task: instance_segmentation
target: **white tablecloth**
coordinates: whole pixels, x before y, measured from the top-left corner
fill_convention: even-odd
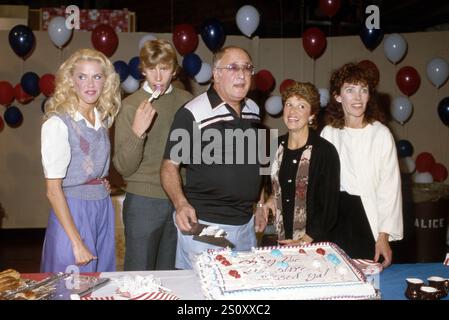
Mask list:
[[[205,298],[202,296],[199,280],[193,270],[174,270],[172,271],[143,271],[121,272],[107,272],[101,273],[100,277],[115,278],[125,276],[139,275],[144,276],[152,275],[156,278],[161,279],[161,285],[173,291],[172,293],[182,300],[201,300]],[[106,297],[113,296],[116,292],[117,286],[112,281],[104,287],[97,290],[92,293],[91,297]]]

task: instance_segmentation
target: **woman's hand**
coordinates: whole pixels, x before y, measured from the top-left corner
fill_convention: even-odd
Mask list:
[[[82,241],[81,242],[73,244],[72,246],[75,259],[77,265],[85,265],[92,261],[93,260],[97,259],[97,257],[92,255],[92,254]]]
[[[101,181],[105,188],[110,195],[111,191],[111,185],[109,181],[107,180],[109,179],[103,178],[102,177]]]
[[[302,245],[307,244],[312,242],[313,240],[311,237],[306,234],[304,236],[297,240],[289,239],[282,240],[278,240],[278,243],[281,245]]]
[[[263,232],[265,229],[267,225],[270,212],[271,209],[274,215],[276,210],[276,205],[274,200],[273,197],[269,197],[265,203],[261,206],[257,206],[256,208],[255,215],[255,231],[258,232]]]
[[[381,255],[383,258],[382,266],[385,268],[392,264],[392,251],[388,241],[389,235],[390,234],[384,233],[379,233],[379,235],[377,241],[375,245],[375,253],[374,262],[378,262]]]

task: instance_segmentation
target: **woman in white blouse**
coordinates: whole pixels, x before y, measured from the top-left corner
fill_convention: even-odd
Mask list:
[[[110,154],[110,146],[108,128],[112,123],[120,107],[119,79],[111,62],[100,52],[90,49],[80,49],[73,54],[62,64],[57,73],[55,93],[46,104],[46,111],[41,132],[41,151],[48,198],[52,208],[50,214],[44,244],[41,265],[41,272],[65,272],[68,267],[77,265],[80,272],[115,271],[114,209],[103,179],[108,174]]]
[[[330,80],[331,100],[326,110],[326,126],[321,133],[322,137],[333,143],[339,153],[341,168],[339,215],[334,241],[352,258],[363,258],[382,262],[384,267],[390,265],[392,260],[392,251],[388,241],[401,240],[403,235],[401,182],[394,138],[388,128],[381,123],[384,118],[372,96],[375,89],[372,77],[362,68],[355,64],[349,63],[334,71]]]

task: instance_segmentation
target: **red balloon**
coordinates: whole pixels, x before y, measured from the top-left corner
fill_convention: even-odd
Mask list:
[[[118,46],[118,37],[116,33],[113,28],[108,25],[104,24],[99,24],[92,32],[91,41],[95,49],[103,53],[108,57],[112,56],[116,50]]]
[[[296,81],[292,79],[285,79],[280,85],[280,90],[281,96],[285,90],[289,87],[295,83],[296,83]]]
[[[33,100],[34,97],[25,92],[22,88],[21,84],[19,82],[14,88],[15,98],[18,102],[22,104],[26,104]]]
[[[193,26],[189,24],[179,24],[174,27],[173,36],[173,43],[180,55],[185,55],[194,52],[198,46],[199,41],[198,36]]]
[[[324,51],[326,44],[326,36],[319,28],[313,27],[304,31],[302,40],[304,49],[309,56],[314,59],[318,58]]]
[[[12,85],[9,82],[5,81],[0,81],[0,104],[6,106],[7,106],[13,102],[14,98],[14,89]]]
[[[262,69],[255,76],[255,82],[257,89],[263,92],[267,92],[272,90],[274,86],[275,82],[275,80],[270,71]]]
[[[421,152],[417,157],[415,162],[416,166],[416,171],[421,172],[430,172],[431,168],[435,165],[435,160],[432,154],[431,154],[427,152]]]
[[[39,78],[39,87],[42,93],[47,97],[53,95],[55,88],[55,76],[52,74],[45,74]]]
[[[339,0],[320,0],[319,3],[319,7],[324,14],[331,18],[332,17],[337,13],[341,6],[341,1]]]
[[[446,180],[448,176],[448,171],[444,165],[440,163],[435,163],[431,169],[430,172],[432,174],[433,180],[438,182],[442,182]]]
[[[375,88],[377,86],[379,82],[380,74],[378,69],[375,63],[370,60],[363,60],[359,62],[358,65],[366,70],[369,76],[372,77],[374,85]]]
[[[396,82],[401,92],[408,96],[412,95],[416,92],[419,87],[420,83],[420,77],[416,69],[410,66],[406,66],[401,68],[398,72],[396,76]]]

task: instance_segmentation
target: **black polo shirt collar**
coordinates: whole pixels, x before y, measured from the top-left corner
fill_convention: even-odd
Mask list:
[[[207,92],[207,95],[213,110],[217,108],[225,105],[228,109],[229,111],[229,108],[235,111],[231,106],[221,99],[221,98],[215,89],[213,85],[211,85]],[[242,112],[246,104],[246,98],[245,98],[240,101],[240,111]]]

